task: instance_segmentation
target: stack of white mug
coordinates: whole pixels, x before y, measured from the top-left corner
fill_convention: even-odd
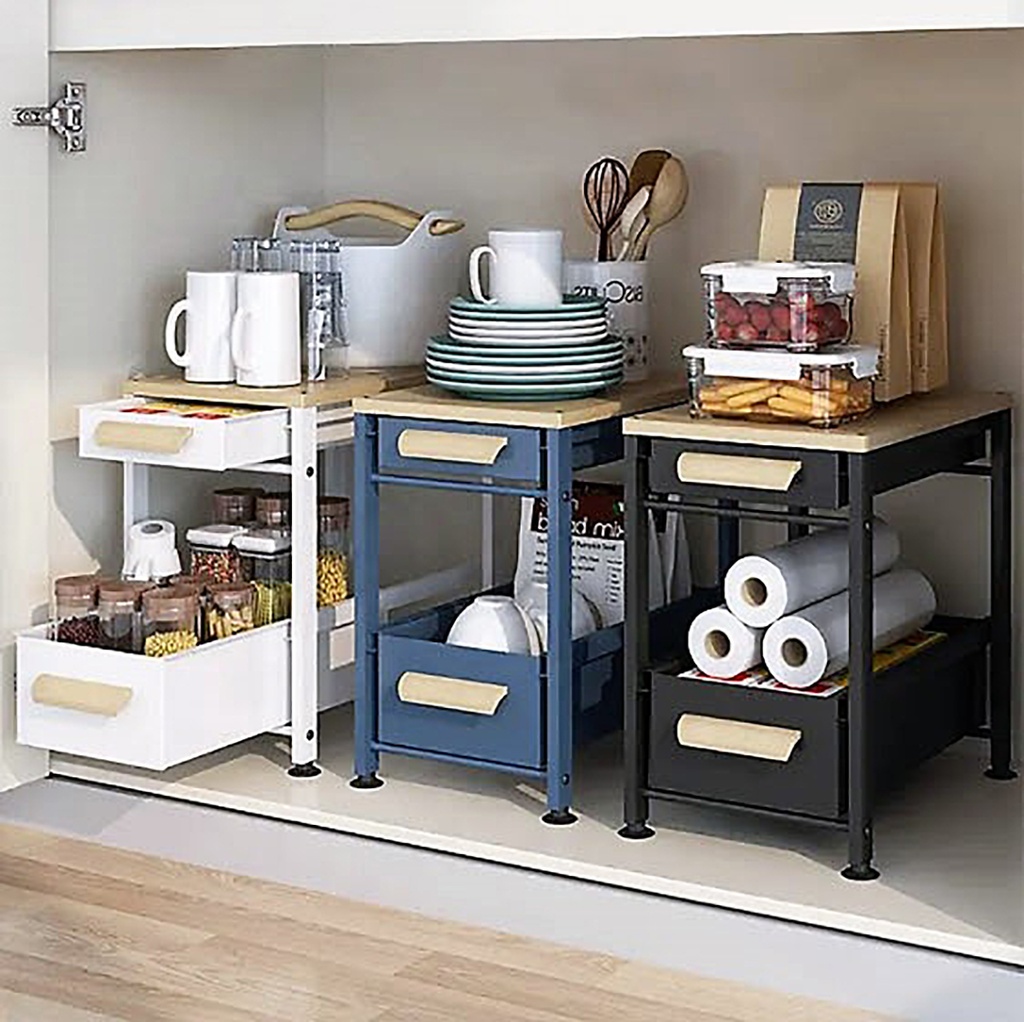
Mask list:
[[[252,387],[294,386],[301,382],[301,347],[299,274],[294,272],[189,271],[186,275],[186,296],[172,306],[165,324],[165,350],[172,363],[184,370],[185,380],[195,383],[232,383]],[[178,352],[176,332],[177,320],[185,314],[185,351]]]

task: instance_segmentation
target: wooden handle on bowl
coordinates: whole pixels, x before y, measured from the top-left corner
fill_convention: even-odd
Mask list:
[[[285,219],[285,227],[290,230],[299,231],[325,227],[343,220],[358,217],[366,217],[386,222],[410,231],[414,230],[423,219],[423,215],[398,205],[380,200],[349,200],[330,205],[302,214],[293,214]],[[434,220],[429,227],[430,234],[437,236],[449,235],[459,231],[466,225],[460,220]]]

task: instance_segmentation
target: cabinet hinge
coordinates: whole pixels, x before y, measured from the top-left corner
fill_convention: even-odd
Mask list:
[[[62,140],[64,151],[70,153],[78,153],[86,151],[86,84],[81,82],[69,82],[64,85],[64,93],[48,107],[15,107],[11,113],[14,126],[51,128]]]

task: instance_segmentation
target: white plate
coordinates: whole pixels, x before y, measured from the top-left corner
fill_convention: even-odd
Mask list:
[[[449,325],[472,330],[510,330],[518,333],[541,332],[593,329],[607,326],[607,318],[602,315],[584,319],[570,320],[536,320],[525,322],[510,320],[476,320],[451,314],[449,318]]]
[[[560,329],[556,328],[537,330],[517,330],[513,329],[465,327],[454,323],[449,323],[449,333],[451,337],[474,338],[490,338],[509,337],[515,339],[543,339],[551,337],[591,337],[608,335],[608,326],[603,323],[583,328]]]
[[[427,357],[427,370],[468,375],[568,376],[620,371],[623,365],[623,359],[619,358],[606,361],[564,365],[506,365],[491,363],[470,364],[437,360]]]

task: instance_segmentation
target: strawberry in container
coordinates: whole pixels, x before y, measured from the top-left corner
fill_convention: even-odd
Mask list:
[[[850,340],[855,282],[855,266],[848,263],[807,262],[767,262],[747,261],[714,263],[702,267],[707,319],[706,342],[717,347],[750,347],[779,348],[799,352],[814,351],[823,346],[845,343]]]

